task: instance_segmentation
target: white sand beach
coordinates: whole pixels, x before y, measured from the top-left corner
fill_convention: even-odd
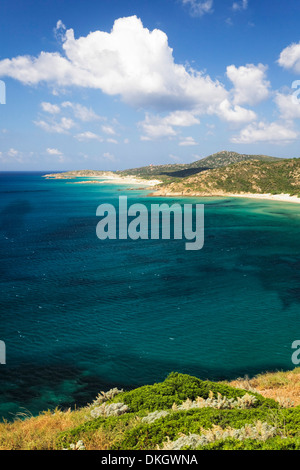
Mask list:
[[[155,186],[161,183],[161,181],[157,180],[147,180],[139,178],[132,176],[117,176],[110,175],[106,176],[101,176],[97,177],[93,176],[93,180],[73,182],[72,184],[105,184],[108,182],[111,184],[122,184],[137,185],[141,185],[149,187]]]
[[[267,194],[228,194],[229,196],[234,197],[246,198],[261,199],[277,201],[285,202],[300,203],[300,199],[296,196],[291,196],[288,194],[281,194],[277,195]]]

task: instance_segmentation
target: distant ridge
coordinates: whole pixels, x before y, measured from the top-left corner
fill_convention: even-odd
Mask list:
[[[116,172],[121,175],[134,175],[142,177],[165,176],[176,178],[182,178],[196,174],[209,169],[214,169],[224,167],[244,161],[255,160],[266,162],[277,162],[281,160],[280,158],[263,155],[256,155],[240,154],[236,152],[223,150],[196,161],[189,164],[176,164],[154,165],[148,165],[148,166],[130,169]]]

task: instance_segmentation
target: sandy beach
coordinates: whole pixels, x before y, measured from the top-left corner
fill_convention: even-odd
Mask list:
[[[230,194],[231,197],[250,198],[257,199],[261,199],[277,201],[285,202],[300,203],[300,199],[296,196],[291,196],[287,194],[272,195],[270,194]]]
[[[229,197],[246,198],[257,199],[270,200],[274,201],[283,202],[300,203],[300,199],[296,196],[291,196],[288,194],[280,194],[276,195],[268,194],[262,194],[248,193],[238,194],[222,192],[203,193],[197,192],[192,193],[172,192],[166,192],[162,189],[159,188],[158,190],[148,195],[152,197],[181,197],[185,198],[194,197]]]
[[[149,187],[155,186],[161,183],[161,181],[157,180],[147,180],[130,176],[126,176],[122,177],[118,176],[102,176],[100,177],[96,177],[95,176],[93,180],[85,181],[80,181],[72,183],[73,184],[105,184],[108,182],[111,184],[124,184],[137,185],[141,185]]]

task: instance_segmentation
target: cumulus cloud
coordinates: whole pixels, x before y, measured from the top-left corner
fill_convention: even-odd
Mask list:
[[[0,61],[0,76],[8,76],[16,79],[27,85],[35,85],[42,82],[61,87],[76,86],[97,89],[109,95],[119,95],[126,102],[134,106],[151,106],[161,110],[185,109],[197,106],[205,108],[211,103],[215,103],[225,98],[226,92],[223,85],[202,73],[175,63],[173,56],[173,50],[169,47],[167,35],[163,31],[156,29],[150,32],[136,16],[117,19],[110,33],[99,31],[92,32],[85,37],[75,38],[73,29],[66,30],[62,42],[63,54],[43,52],[37,57],[21,56]]]
[[[256,113],[253,111],[242,107],[238,105],[232,105],[228,99],[226,99],[221,103],[215,113],[222,119],[230,123],[236,124],[240,124],[253,121],[257,118]]]
[[[232,90],[233,98],[233,103],[236,105],[246,104],[251,105],[255,105],[268,98],[270,93],[270,82],[266,80],[266,75],[267,67],[262,64],[255,65],[251,64],[247,64],[246,66],[241,66],[237,68],[233,65],[227,67],[226,75],[233,84],[235,88]]]
[[[276,144],[287,144],[292,142],[297,139],[299,135],[296,131],[292,129],[292,123],[284,123],[274,122],[272,123],[260,122],[249,125],[241,131],[239,135],[232,138],[230,142],[241,144],[248,144],[264,142]]]
[[[278,60],[278,64],[282,67],[286,69],[290,70],[296,73],[300,73],[300,43],[293,43],[282,51]]]
[[[213,0],[206,0],[202,1],[196,0],[182,0],[183,5],[187,5],[190,7],[190,11],[192,16],[197,16],[201,17],[205,14],[212,13],[213,11]]]
[[[297,99],[296,95],[290,94],[286,95],[278,92],[275,97],[275,102],[277,106],[280,113],[280,117],[283,119],[287,120],[300,119],[300,99]]]
[[[150,140],[165,137],[173,137],[177,136],[178,132],[176,128],[184,127],[188,127],[192,125],[200,123],[199,119],[191,112],[183,111],[175,111],[163,117],[159,116],[154,116],[146,114],[145,120],[139,123],[139,126],[142,130],[144,134],[142,137],[142,140]]]
[[[228,91],[223,83],[212,79],[208,74],[175,62],[172,49],[169,45],[167,35],[159,29],[150,30],[143,26],[142,21],[135,16],[116,19],[111,32],[95,31],[76,39],[73,29],[67,29],[60,20],[55,27],[56,35],[62,42],[62,52],[41,52],[37,57],[23,56],[0,60],[0,76],[9,76],[29,86],[46,83],[57,89],[76,86],[84,88],[97,89],[110,96],[118,96],[127,104],[146,111],[145,120],[139,123],[139,127],[142,131],[142,140],[166,137],[171,138],[178,136],[181,128],[199,124],[203,115],[215,116],[235,125],[249,123],[257,118],[255,112],[242,106],[256,104],[269,96],[269,83],[266,79],[266,67],[262,65],[248,65],[236,68],[233,64],[227,68],[227,76],[233,84],[232,90]],[[75,119],[85,122],[104,119],[91,109],[77,103],[66,101],[59,106],[44,102],[41,106],[48,116],[38,119],[35,124],[46,131],[60,134],[67,133],[76,125]],[[213,1],[181,0],[195,12],[209,13],[212,9]],[[108,136],[113,137],[114,128],[107,125],[101,129]],[[71,117],[57,117],[60,111],[68,109],[72,111]],[[83,133],[76,136],[82,139],[92,139]]]

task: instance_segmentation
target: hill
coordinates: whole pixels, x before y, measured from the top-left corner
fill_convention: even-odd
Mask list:
[[[290,402],[290,397],[299,398],[300,368],[291,371],[263,374],[251,379],[241,379],[231,383],[207,381],[181,373],[171,373],[163,382],[144,386],[128,391],[113,389],[107,392],[101,392],[92,403],[80,409],[62,411],[58,409],[42,413],[38,416],[0,424],[0,450],[55,450],[60,449],[73,450],[154,450],[159,449],[167,451],[192,449],[203,450],[300,450],[300,407]],[[273,393],[270,399],[270,388]]]
[[[237,194],[286,194],[300,197],[300,159],[279,159],[275,161],[250,159],[222,167],[204,171],[193,176],[184,178],[182,180],[160,185],[155,195],[159,196],[174,195],[182,195],[189,196]]]
[[[55,173],[44,175],[45,178],[65,179],[84,178],[97,178],[114,176],[125,177],[130,176],[147,180],[158,179],[164,183],[168,183],[192,176],[211,169],[215,169],[225,167],[240,162],[256,160],[269,163],[280,161],[279,158],[262,155],[255,155],[239,154],[235,152],[226,151],[222,151],[188,164],[175,164],[151,165],[112,172],[112,171],[83,170]]]
[[[158,177],[164,177],[183,178],[211,169],[220,168],[243,161],[256,160],[266,162],[275,162],[281,159],[262,155],[250,155],[227,151],[222,151],[188,164],[168,164],[155,166],[151,165],[144,167],[130,169],[116,172],[121,175],[134,175],[147,178]]]

